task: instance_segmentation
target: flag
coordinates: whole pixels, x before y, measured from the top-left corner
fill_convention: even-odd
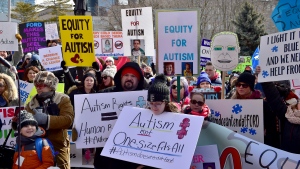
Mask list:
[[[259,65],[259,48],[258,46],[252,56],[252,68],[253,74],[255,72],[255,68]]]

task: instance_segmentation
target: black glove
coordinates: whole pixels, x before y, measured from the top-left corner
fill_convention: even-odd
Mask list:
[[[63,59],[63,61],[61,61],[61,68],[63,68],[63,70],[67,70],[67,69],[66,65],[65,67],[66,63]]]
[[[275,82],[275,85],[281,97],[285,99],[289,94],[290,92],[289,86],[288,88],[286,85],[282,84],[276,84]]]
[[[95,70],[99,71],[100,67],[98,63],[97,62],[93,62],[92,65],[92,66]]]
[[[156,71],[154,63],[151,63],[151,66],[153,74],[154,76],[156,73]]]

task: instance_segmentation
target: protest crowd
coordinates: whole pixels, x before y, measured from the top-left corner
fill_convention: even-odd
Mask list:
[[[66,56],[73,51],[66,52],[66,39],[53,39],[45,41],[45,50],[57,48],[61,53],[61,59],[51,67],[43,61],[55,55],[49,55],[33,50],[24,52],[22,44],[22,33],[18,33],[13,36],[18,44],[15,52],[9,49],[0,51],[0,101],[1,113],[6,109],[14,107],[14,113],[11,118],[9,125],[13,132],[15,145],[12,154],[5,154],[0,160],[12,158],[11,169],[42,169],[53,168],[68,169],[73,168],[71,146],[81,141],[83,134],[97,132],[98,128],[91,129],[83,128],[81,113],[86,112],[92,113],[104,111],[106,107],[101,104],[113,97],[113,105],[117,105],[117,100],[129,98],[136,92],[145,92],[145,105],[139,107],[128,103],[118,104],[121,114],[114,112],[104,112],[101,117],[97,116],[85,120],[87,125],[99,117],[99,125],[105,121],[114,121],[119,126],[125,115],[122,109],[128,105],[139,108],[142,114],[138,114],[130,124],[135,124],[145,127],[139,124],[143,114],[150,114],[149,126],[154,123],[153,129],[160,125],[164,127],[161,121],[155,120],[165,116],[185,118],[178,123],[183,130],[178,130],[178,139],[182,140],[193,131],[187,127],[196,126],[189,120],[199,115],[204,122],[196,125],[198,133],[193,143],[195,150],[197,141],[201,143],[200,131],[205,130],[210,122],[221,126],[238,125],[242,126],[235,133],[245,134],[241,128],[246,127],[250,130],[260,123],[262,128],[260,138],[264,142],[258,142],[284,153],[300,154],[300,100],[295,90],[292,79],[260,81],[266,69],[263,64],[251,65],[246,66],[240,71],[234,69],[237,64],[230,68],[221,66],[228,63],[214,60],[218,55],[212,51],[211,56],[211,61],[207,61],[202,67],[198,67],[200,59],[179,63],[183,66],[179,74],[177,70],[178,64],[171,62],[160,63],[161,60],[154,61],[149,59],[142,60],[147,57],[147,51],[139,47],[148,43],[135,38],[123,46],[131,55],[116,56],[112,55],[102,56],[78,55]],[[88,164],[96,169],[138,169],[159,168],[158,165],[129,160],[105,155],[108,151],[106,146],[91,146],[82,149],[80,162]],[[235,116],[221,117],[220,113],[227,103],[227,107],[232,108],[231,103],[245,104],[250,107],[258,106],[259,112],[252,113],[248,109],[250,116],[245,116],[246,121],[241,123],[242,115]],[[224,36],[235,39],[236,35],[232,33],[218,34],[212,38],[211,46],[213,51],[215,43],[230,44],[231,40],[225,41],[217,38]],[[4,113],[0,117],[1,144],[11,134],[4,134],[4,125],[8,126]],[[103,48],[106,53],[112,53],[111,39],[105,39]],[[190,163],[195,160],[194,152],[190,152],[192,158],[186,160]],[[251,105],[252,101],[261,101],[261,106]],[[219,137],[212,144],[225,141]],[[239,48],[238,41],[234,41],[231,45]],[[232,124],[235,118],[241,119],[238,123]],[[295,72],[293,79],[297,79],[300,74]],[[107,142],[116,137],[111,135],[107,138]],[[218,106],[216,100],[226,102]],[[225,167],[222,161],[220,156],[221,167]],[[136,142],[132,139],[128,145]],[[167,139],[167,133],[165,138],[153,138],[156,139]],[[166,57],[158,55],[157,59]],[[259,115],[261,122],[256,121]],[[6,146],[3,146],[0,150],[4,150]],[[89,35],[84,32],[84,37]],[[260,58],[264,57],[260,52]],[[88,57],[90,61],[86,64]],[[27,86],[32,88],[27,90]],[[219,156],[214,157],[219,160]]]

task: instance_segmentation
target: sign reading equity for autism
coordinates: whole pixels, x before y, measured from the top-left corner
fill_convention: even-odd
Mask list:
[[[167,75],[173,75],[168,73],[169,68],[173,70],[175,74],[182,74],[184,67],[187,69],[192,68],[192,74],[198,74],[198,59],[200,43],[199,42],[199,19],[197,10],[185,11],[175,10],[157,10],[156,17],[157,24],[156,25],[156,29],[158,40],[158,44],[157,48],[158,52],[158,69],[160,73],[164,73]],[[186,66],[187,63],[190,66]]]
[[[62,45],[62,50],[65,63],[66,61],[66,66],[91,66],[95,59],[94,50],[93,27],[92,20],[92,16],[59,16],[59,20],[61,37]]]
[[[19,31],[22,37],[22,43],[23,51],[24,53],[33,52],[38,52],[38,49],[43,48],[47,46],[45,36],[45,29],[44,22],[26,22],[28,23],[19,24]]]
[[[106,93],[91,94],[75,95],[74,101],[75,103],[75,119],[74,121],[75,127],[78,133],[78,137],[75,143],[77,148],[84,148],[103,147],[109,136],[119,115],[122,110],[124,106],[146,107],[147,91],[133,91],[129,92],[126,92]]]
[[[122,31],[94,31],[93,33],[94,37],[94,41],[95,51],[97,57],[110,56],[116,57],[120,56],[124,56],[123,46],[123,42]]]
[[[18,41],[15,36],[17,33],[17,23],[11,22],[1,22],[0,27],[0,51],[18,51]]]
[[[239,100],[235,99],[233,100],[206,100],[206,103],[211,110],[211,117],[210,115],[211,122],[213,122],[226,127],[240,134],[260,142],[264,143],[263,109],[263,99],[257,100]]]
[[[165,112],[159,115],[154,115],[151,110],[147,109],[128,107],[124,107],[114,128],[101,154],[101,155],[109,157],[123,160],[154,167],[168,169],[172,169],[176,168],[181,169],[186,169],[190,167],[191,163],[199,136],[204,118],[200,116],[193,116],[182,114],[169,112]]]
[[[287,80],[294,79],[300,75],[300,48],[299,44],[300,34],[300,29],[295,29],[293,30],[287,31],[273,34],[264,36],[261,37],[260,46],[260,56],[259,61],[260,59],[261,72],[258,76],[258,82],[267,82],[272,81]]]
[[[122,21],[124,54],[126,56],[154,56],[154,43],[153,26],[153,22],[152,7],[146,7],[142,8],[121,9]],[[141,45],[144,44],[143,46]]]
[[[46,70],[48,71],[52,71],[61,70],[61,63],[62,59],[61,46],[54,46],[56,47],[51,47],[40,49],[39,50],[39,54],[41,63]]]

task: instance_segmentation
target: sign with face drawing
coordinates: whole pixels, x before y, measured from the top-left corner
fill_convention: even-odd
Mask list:
[[[224,71],[229,71],[235,69],[235,68],[238,64],[238,54],[240,50],[238,39],[237,35],[235,33],[231,32],[220,32],[215,35],[212,39],[211,44],[211,61],[214,67],[219,70]]]

